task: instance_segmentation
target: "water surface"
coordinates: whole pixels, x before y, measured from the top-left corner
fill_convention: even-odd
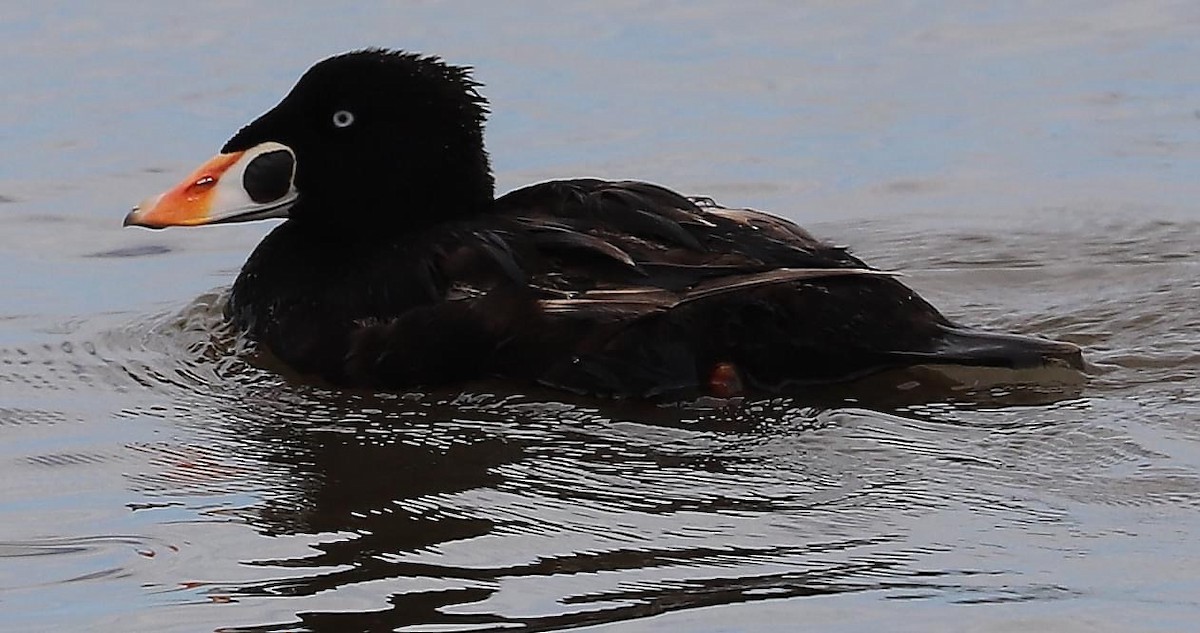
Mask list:
[[[301,1],[283,9],[231,2],[188,7],[56,2],[6,7],[0,29],[5,95],[0,110],[0,548],[0,627],[8,630],[351,631],[551,630],[583,626],[619,631],[965,630],[1186,631],[1200,618],[1200,273],[1200,65],[1200,8],[1172,2],[948,3],[655,3],[419,3],[345,8]],[[791,217],[880,267],[904,270],[906,281],[957,320],[997,329],[1079,342],[1096,368],[1085,384],[1041,394],[997,391],[964,402],[879,403],[784,398],[709,409],[600,402],[486,384],[465,392],[379,393],[339,391],[292,382],[242,359],[219,324],[223,292],[269,224],[149,232],[119,227],[129,205],[168,186],[281,96],[316,58],[368,44],[411,48],[475,66],[494,105],[488,140],[501,189],[559,176],[636,177]]]

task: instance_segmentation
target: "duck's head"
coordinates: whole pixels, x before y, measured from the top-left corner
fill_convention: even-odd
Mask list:
[[[157,227],[235,222],[282,217],[323,224],[382,223],[426,224],[479,210],[492,202],[493,182],[481,135],[488,106],[466,68],[449,65],[437,58],[379,49],[350,52],[321,61],[307,71],[281,103],[238,131],[220,151],[175,187],[138,205],[125,219],[125,225]]]

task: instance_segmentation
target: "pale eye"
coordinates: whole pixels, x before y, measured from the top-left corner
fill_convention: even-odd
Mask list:
[[[353,124],[355,119],[353,113],[347,110],[338,110],[333,114],[332,121],[335,127],[340,128],[345,128]]]

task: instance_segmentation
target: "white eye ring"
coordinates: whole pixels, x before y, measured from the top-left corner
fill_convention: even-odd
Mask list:
[[[333,114],[332,121],[335,127],[340,128],[345,128],[353,124],[355,119],[353,113],[347,110],[338,110]]]

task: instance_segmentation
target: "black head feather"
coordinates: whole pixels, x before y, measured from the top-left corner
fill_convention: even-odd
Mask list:
[[[304,74],[283,101],[235,134],[223,148],[224,153],[242,150],[270,140],[289,146],[296,154],[296,187],[301,197],[291,213],[293,218],[338,222],[370,215],[370,222],[399,222],[417,226],[476,211],[492,203],[494,186],[482,133],[489,107],[467,67],[450,65],[434,56],[372,48],[338,55],[319,62]]]

